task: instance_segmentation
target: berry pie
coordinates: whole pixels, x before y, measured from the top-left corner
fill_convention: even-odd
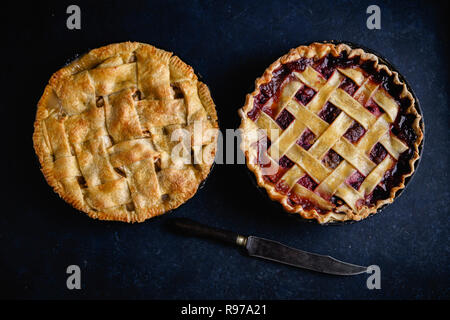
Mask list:
[[[303,218],[316,220],[321,223],[350,220],[360,220],[375,212],[382,206],[393,201],[397,191],[405,187],[405,179],[414,172],[414,163],[419,157],[419,149],[423,136],[423,125],[412,94],[396,72],[392,70],[378,57],[361,49],[355,49],[344,44],[314,43],[308,46],[300,46],[274,62],[255,83],[256,90],[248,95],[244,107],[240,109],[242,137],[241,148],[245,154],[248,168],[254,173],[259,186],[265,188],[271,199],[280,202],[286,211],[299,214]]]
[[[38,104],[33,142],[46,180],[64,200],[93,218],[131,222],[140,222],[178,207],[194,195],[202,181],[207,177],[215,157],[218,128],[215,106],[206,85],[197,80],[192,68],[170,53],[142,43],[124,42],[95,49],[53,74]]]

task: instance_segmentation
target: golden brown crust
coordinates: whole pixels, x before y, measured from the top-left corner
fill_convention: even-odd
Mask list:
[[[33,143],[46,181],[63,199],[77,209],[88,214],[91,218],[129,222],[140,222],[176,208],[192,197],[209,172],[212,163],[184,164],[170,162],[170,149],[177,142],[171,142],[167,134],[177,129],[189,129],[187,119],[191,112],[195,112],[192,117],[205,123],[208,128],[218,129],[216,110],[207,86],[198,81],[193,69],[171,53],[146,44],[134,42],[125,42],[105,46],[91,51],[53,74],[38,104],[34,126]],[[144,109],[140,115],[135,109],[137,104],[133,101],[139,89],[142,96],[138,101],[148,101],[158,111],[153,118],[143,123],[138,122],[152,117]],[[206,144],[200,143],[199,148],[208,149],[214,159],[217,141],[217,131]],[[183,97],[175,97],[174,91],[179,82],[191,90],[181,92],[189,105],[184,106]],[[170,109],[166,115],[161,111],[164,107]],[[186,93],[195,97],[185,97]]]
[[[345,44],[318,43],[314,43],[308,46],[300,46],[291,50],[285,55],[279,58],[267,68],[262,76],[255,81],[255,90],[251,93],[247,95],[245,104],[238,112],[241,118],[241,123],[240,128],[243,132],[242,137],[241,148],[245,155],[248,168],[254,173],[259,186],[266,189],[267,193],[271,199],[280,202],[287,212],[299,214],[302,217],[308,219],[315,219],[320,223],[350,220],[361,220],[374,213],[382,206],[393,201],[397,192],[405,187],[405,179],[414,173],[414,164],[419,157],[419,146],[422,142],[423,136],[421,117],[415,106],[415,101],[413,96],[405,84],[399,78],[398,74],[394,71],[390,70],[388,66],[382,64],[377,56],[358,48],[354,49]],[[410,172],[401,176],[401,181],[398,186],[392,188],[388,199],[384,200],[378,200],[374,207],[365,206],[362,210],[356,212],[347,206],[338,213],[332,210],[319,213],[316,209],[309,210],[305,210],[302,206],[298,205],[294,207],[289,204],[287,195],[278,192],[273,184],[268,183],[264,180],[259,164],[251,164],[249,152],[250,140],[246,134],[255,128],[253,121],[247,117],[247,113],[252,110],[254,103],[254,99],[260,92],[260,86],[271,81],[273,71],[277,69],[283,64],[295,61],[301,58],[310,58],[319,59],[331,54],[336,57],[340,55],[343,51],[347,52],[349,58],[356,57],[360,57],[360,61],[373,61],[376,71],[385,70],[389,76],[394,76],[394,83],[402,86],[402,91],[399,98],[407,98],[410,102],[410,106],[406,112],[415,116],[415,120],[413,124],[413,129],[417,135],[417,139],[414,145],[414,154],[409,162]]]

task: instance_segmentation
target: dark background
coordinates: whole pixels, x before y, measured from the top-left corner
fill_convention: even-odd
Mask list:
[[[439,4],[411,1],[230,1],[226,3],[211,1],[132,1],[36,3],[30,6],[18,1],[12,7],[2,9],[2,126],[2,211],[0,221],[0,298],[65,298],[234,299],[412,299],[449,298],[449,161],[449,81],[448,10]],[[78,55],[103,45],[129,40],[145,42],[175,53],[194,68],[210,88],[216,104],[222,130],[238,127],[240,121],[236,111],[243,105],[246,94],[253,90],[254,81],[268,65],[291,48],[311,41],[332,39],[350,41],[373,49],[389,60],[407,79],[421,102],[426,130],[425,145],[421,164],[414,178],[400,198],[382,212],[362,222],[341,226],[322,226],[312,223],[306,223],[282,213],[254,187],[244,165],[216,165],[205,185],[194,198],[170,214],[135,225],[92,220],[60,200],[44,180],[32,147],[32,134],[36,105],[51,74]],[[190,217],[211,225],[272,239],[306,250],[331,255],[339,259],[363,265],[380,265],[382,290],[367,290],[366,285],[367,274],[351,277],[339,277],[324,275],[246,257],[234,249],[206,241],[169,234],[162,226],[169,217]],[[66,267],[72,264],[80,265],[82,275],[82,289],[70,291],[66,287]],[[68,30],[66,9],[69,4],[79,4],[82,14],[82,30]],[[373,3],[381,7],[381,30],[368,30],[366,8]]]

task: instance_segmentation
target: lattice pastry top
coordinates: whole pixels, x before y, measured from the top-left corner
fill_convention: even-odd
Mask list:
[[[314,43],[309,46],[300,46],[274,62],[256,82],[256,90],[247,96],[246,103],[239,111],[241,119],[242,138],[241,148],[246,155],[247,165],[255,174],[258,184],[266,189],[271,198],[280,202],[287,211],[299,213],[303,218],[316,219],[322,223],[331,221],[360,220],[377,211],[380,206],[393,201],[396,191],[404,187],[405,178],[414,172],[414,163],[419,157],[418,148],[423,136],[420,123],[420,116],[416,110],[414,98],[397,74],[381,63],[375,55],[341,44]]]
[[[209,173],[216,151],[218,129],[216,111],[207,86],[198,80],[192,68],[170,53],[142,43],[126,42],[106,46],[92,51],[58,71],[51,78],[38,105],[33,138],[34,146],[47,181],[61,197],[78,209],[85,212],[93,218],[131,222],[139,222],[178,207],[194,195],[199,185]]]

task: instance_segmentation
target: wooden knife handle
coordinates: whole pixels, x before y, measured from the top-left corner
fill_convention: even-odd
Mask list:
[[[168,221],[168,225],[171,230],[188,236],[194,236],[211,239],[234,245],[245,246],[247,238],[234,232],[204,225],[193,220],[188,218],[173,218]]]

